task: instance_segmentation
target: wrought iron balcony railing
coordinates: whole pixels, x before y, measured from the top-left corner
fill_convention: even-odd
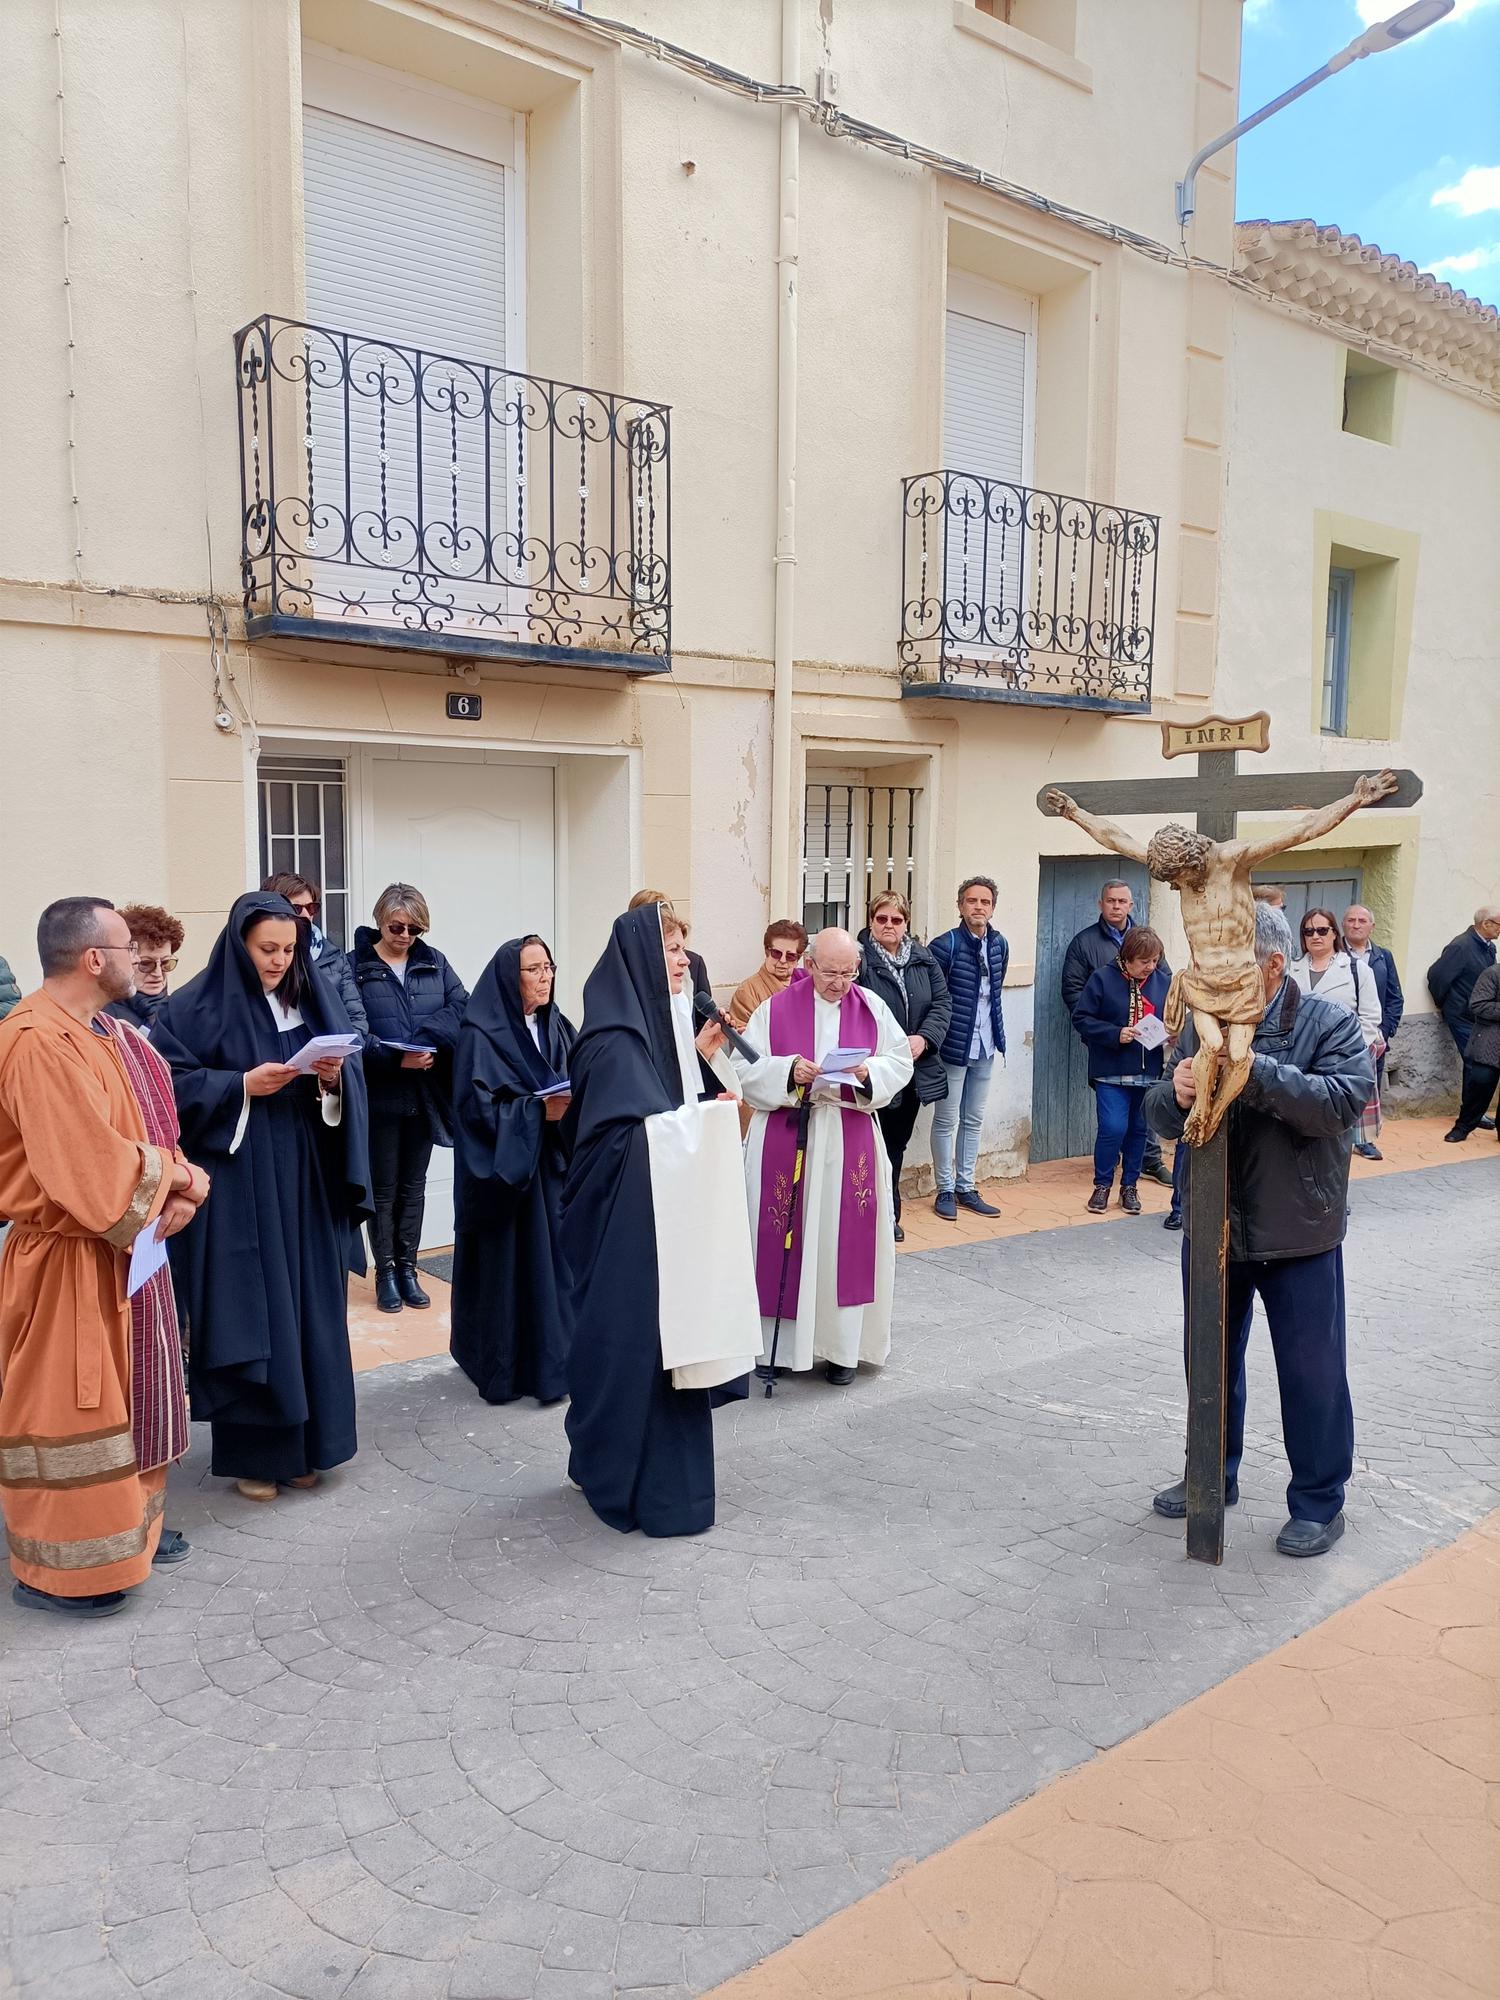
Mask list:
[[[423,351],[393,341],[265,316],[236,334],[242,500],[242,577],[248,629],[439,651],[662,672],[670,663],[670,413],[668,407]]]
[[[1150,707],[1159,517],[952,470],[939,470],[904,480],[901,663],[905,694],[949,694],[1016,702],[1125,711]]]

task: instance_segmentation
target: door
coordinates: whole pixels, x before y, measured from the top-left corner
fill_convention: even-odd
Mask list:
[[[1031,478],[1034,394],[1035,302],[963,273],[950,273],[945,333],[943,464],[947,474],[944,590],[950,636],[965,645],[996,648],[1018,644],[1023,549],[1023,488]]]
[[[504,568],[514,475],[504,416],[513,399],[505,369],[520,367],[516,122],[507,112],[325,51],[307,50],[304,66],[303,160],[306,314],[308,355],[303,421],[310,510],[306,547],[319,595],[337,605],[340,592],[362,587],[332,562],[391,571],[385,603],[376,578],[360,602],[364,614],[399,618],[416,573],[463,579],[482,575],[493,554]],[[479,594],[480,607],[508,608],[503,590]]]
[[[1059,985],[1066,948],[1076,933],[1098,919],[1098,899],[1104,881],[1116,878],[1129,882],[1135,900],[1135,920],[1146,922],[1149,910],[1149,878],[1143,865],[1107,857],[1043,857],[1040,866],[1034,1021],[1033,1116],[1030,1155],[1033,1161],[1080,1157],[1092,1151],[1095,1135],[1094,1100],[1087,1083],[1087,1057],[1060,996]]]
[[[392,881],[410,882],[426,896],[432,916],[431,942],[448,957],[470,990],[496,949],[509,938],[534,931],[551,941],[554,933],[555,891],[554,772],[550,765],[457,761],[438,752],[405,751],[398,757],[368,757],[365,812],[368,840],[363,909]],[[448,1245],[453,1241],[452,1152],[440,1147],[434,1151],[428,1182],[422,1248]]]
[[[1352,904],[1362,902],[1362,876],[1359,872],[1325,876],[1306,874],[1281,874],[1270,868],[1256,871],[1252,877],[1254,886],[1279,886],[1285,898],[1285,914],[1292,930],[1295,948],[1300,954],[1300,925],[1302,917],[1309,908],[1331,909],[1337,922],[1341,922],[1345,910]]]

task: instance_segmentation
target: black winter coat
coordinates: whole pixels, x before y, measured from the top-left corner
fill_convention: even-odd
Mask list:
[[[1466,1024],[1469,1003],[1476,981],[1485,969],[1496,962],[1496,946],[1481,937],[1475,927],[1471,927],[1448,944],[1440,956],[1428,970],[1427,979],[1429,990],[1451,1031]]]
[[[1373,1062],[1364,1045],[1358,1017],[1343,1006],[1303,993],[1288,976],[1279,997],[1254,1034],[1251,1075],[1228,1115],[1229,1257],[1231,1262],[1276,1261],[1319,1254],[1340,1245],[1346,1230],[1348,1180],[1354,1128],[1374,1086]],[[1144,1106],[1148,1125],[1163,1139],[1180,1140],[1185,1120],[1169,1074],[1148,1089]],[[1197,1042],[1190,1019],[1179,1044],[1178,1058],[1192,1055]],[[1193,1151],[1187,1147],[1181,1199],[1186,1210]]]
[[[372,1118],[425,1112],[433,1139],[442,1145],[452,1145],[452,1081],[453,1059],[468,994],[446,957],[420,938],[410,948],[404,980],[400,980],[374,949],[379,933],[368,927],[357,929],[352,957],[353,974],[370,1027],[363,1062]],[[436,1049],[439,1059],[429,1071],[402,1068],[402,1051],[383,1046],[389,1041],[410,1042]]]
[[[1500,966],[1493,966],[1480,973],[1470,996],[1469,1013],[1474,1026],[1465,1054],[1466,1062],[1481,1066],[1500,1067]]]
[[[868,929],[860,932],[861,962],[857,983],[876,994],[888,1007],[905,1034],[921,1034],[927,1045],[915,1062],[913,1087],[919,1104],[933,1103],[947,1097],[947,1075],[939,1052],[951,1025],[952,1001],[942,969],[928,948],[913,938],[910,958],[905,970],[907,998],[872,948]],[[891,1101],[894,1105],[902,1103],[904,1091]]]
[[[342,950],[325,934],[319,933],[321,944],[319,950],[310,953],[315,969],[332,984],[349,1016],[352,1026],[367,1044],[370,1037],[370,1026],[352,966],[350,955]]]

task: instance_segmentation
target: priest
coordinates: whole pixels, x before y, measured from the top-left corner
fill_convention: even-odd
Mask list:
[[[892,1188],[887,1154],[875,1114],[912,1081],[913,1061],[907,1037],[879,996],[857,986],[859,946],[845,930],[825,929],[813,939],[806,969],[756,1010],[745,1030],[745,1041],[759,1053],[754,1062],[735,1056],[744,1097],[755,1113],[746,1144],[745,1165],[763,1339],[762,1364],[785,1367],[804,1372],[821,1359],[829,1382],[842,1386],[854,1381],[859,1362],[882,1365],[889,1354],[894,1275]],[[800,1178],[794,1171],[805,1099],[806,1154]]]

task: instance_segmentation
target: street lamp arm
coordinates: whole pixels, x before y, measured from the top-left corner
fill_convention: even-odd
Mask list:
[[[1204,146],[1191,159],[1177,188],[1177,217],[1180,227],[1185,228],[1195,212],[1195,187],[1197,174],[1206,161],[1325,80],[1350,59],[1347,52],[1341,52],[1305,78]]]

